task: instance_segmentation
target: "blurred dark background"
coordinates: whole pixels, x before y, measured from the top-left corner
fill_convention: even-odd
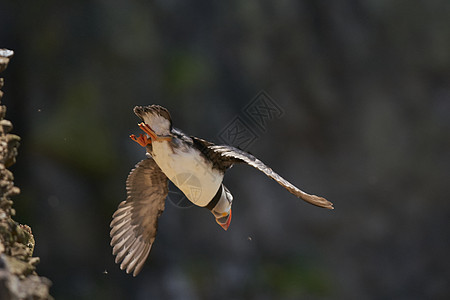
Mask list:
[[[30,225],[37,240],[35,254],[42,259],[37,272],[53,280],[52,294],[58,299],[448,299],[450,295],[450,203],[450,1],[417,1],[316,1],[176,1],[5,1],[0,5],[0,46],[16,52],[6,72],[3,103],[8,106],[8,116],[22,140],[17,163],[12,169],[22,194],[14,199],[18,221]],[[220,136],[238,116],[255,138],[246,148],[303,190],[326,197],[336,205],[334,211],[317,208],[300,201],[251,167],[237,166],[228,172],[224,182],[234,195],[233,220],[228,232],[223,231],[205,208],[181,208],[168,202],[159,224],[159,232],[146,266],[137,278],[127,275],[116,266],[109,245],[109,221],[119,202],[125,199],[125,180],[132,166],[144,157],[143,149],[127,137],[139,132],[133,106],[157,103],[169,108],[175,125],[188,133],[220,143]],[[281,110],[261,128],[252,123],[245,111],[262,89]]]

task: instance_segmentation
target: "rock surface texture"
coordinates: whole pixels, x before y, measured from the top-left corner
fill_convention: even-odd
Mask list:
[[[35,270],[39,261],[39,257],[33,257],[33,252],[35,243],[30,226],[19,224],[11,218],[15,215],[15,210],[12,208],[13,202],[10,197],[20,194],[19,188],[14,186],[13,175],[7,168],[14,164],[20,139],[19,136],[9,133],[12,128],[12,123],[4,119],[6,112],[6,106],[0,104],[0,299],[53,299],[49,294],[49,289],[51,282],[46,278],[38,276]],[[0,73],[5,70],[14,51],[4,49],[0,49]],[[4,86],[4,82],[3,78],[0,78],[0,89]],[[0,102],[4,92],[0,90]]]

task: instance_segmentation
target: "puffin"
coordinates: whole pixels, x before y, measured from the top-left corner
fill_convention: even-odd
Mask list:
[[[121,202],[113,215],[110,234],[115,262],[120,265],[121,269],[136,276],[141,271],[153,245],[157,233],[158,219],[164,210],[166,200],[168,193],[168,180],[172,181],[194,205],[208,209],[213,215],[217,223],[225,230],[229,228],[232,216],[232,208],[233,196],[223,183],[224,173],[235,164],[243,163],[251,166],[262,172],[275,181],[295,196],[313,205],[333,210],[333,204],[324,198],[304,192],[279,175],[250,153],[229,145],[218,145],[200,138],[187,135],[173,126],[169,110],[159,105],[148,106],[136,106],[133,111],[142,121],[137,125],[145,133],[138,136],[131,134],[130,138],[146,149],[146,158],[138,163],[128,176],[126,183],[127,196],[126,200]]]

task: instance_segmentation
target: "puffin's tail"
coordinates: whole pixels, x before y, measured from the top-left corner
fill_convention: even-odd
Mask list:
[[[159,105],[150,105],[148,106],[135,106],[133,110],[136,115],[143,121],[145,121],[145,117],[149,114],[161,115],[162,116],[169,120],[171,119],[169,111],[165,108]]]

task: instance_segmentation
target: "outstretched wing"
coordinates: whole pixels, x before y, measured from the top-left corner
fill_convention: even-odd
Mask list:
[[[111,246],[113,246],[113,254],[117,255],[115,260],[116,264],[121,262],[120,269],[126,269],[127,274],[133,271],[133,276],[136,276],[142,268],[148,256],[156,235],[158,219],[164,209],[165,202],[168,192],[168,179],[152,158],[148,158],[139,162],[129,175],[126,183],[127,193],[127,200],[121,202],[117,210],[113,215],[113,219],[110,225],[111,229],[110,233],[111,239]]]
[[[311,195],[299,189],[275,172],[269,167],[252,155],[246,152],[231,146],[223,145],[213,145],[208,147],[208,148],[212,150],[217,154],[224,158],[227,164],[230,164],[230,159],[234,159],[234,162],[242,162],[247,164],[261,171],[271,178],[277,182],[291,193],[305,201],[317,206],[326,208],[333,209],[333,204],[324,198],[315,195]]]

